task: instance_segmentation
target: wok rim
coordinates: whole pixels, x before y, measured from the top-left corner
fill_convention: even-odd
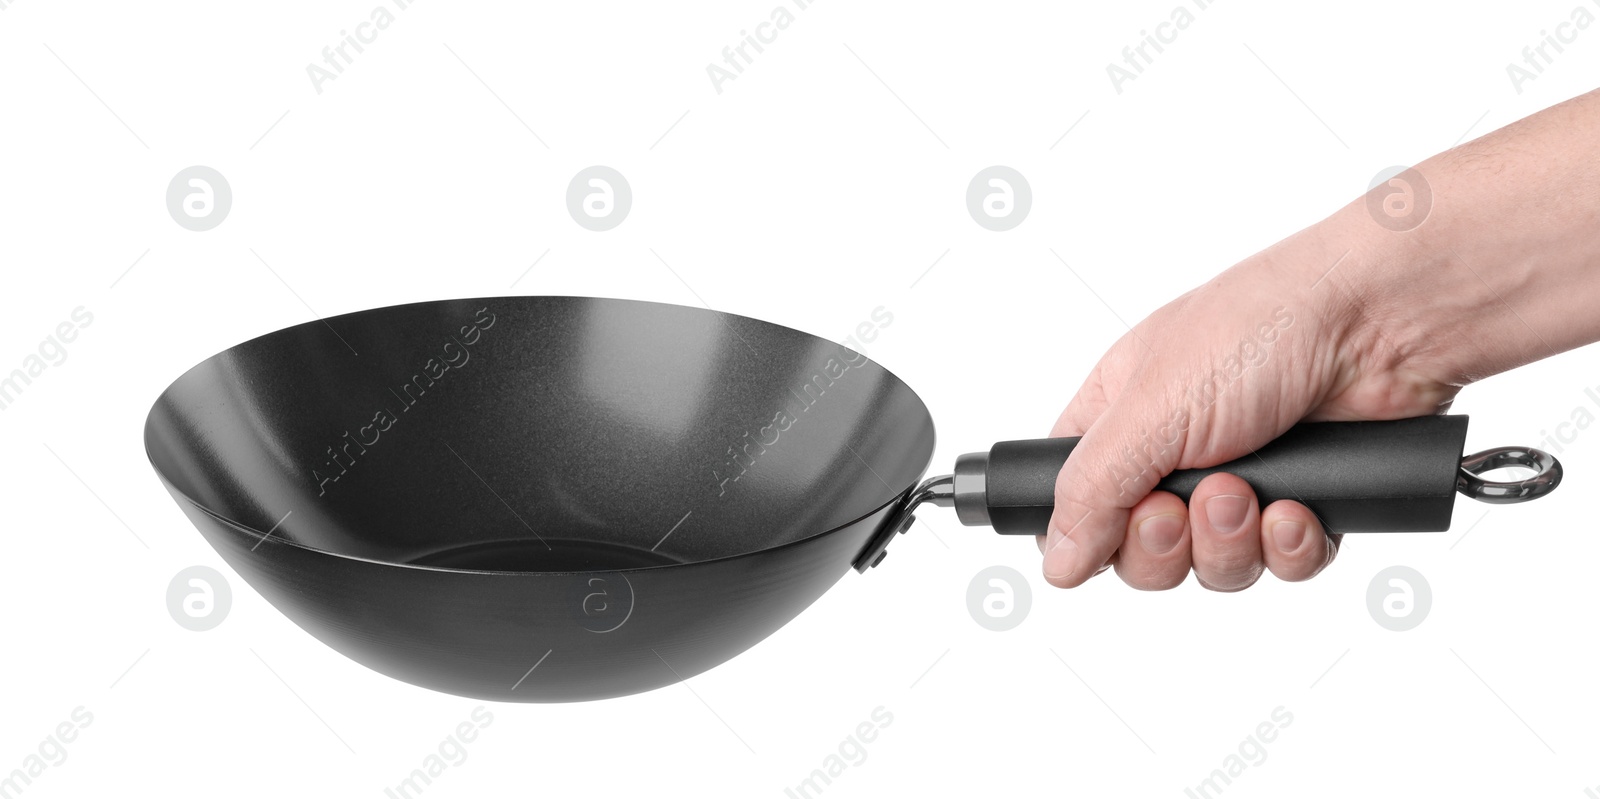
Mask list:
[[[911,385],[867,354],[805,331],[754,317],[712,309],[649,300],[575,295],[502,295],[490,297],[475,296],[414,301],[353,311],[290,325],[238,342],[203,359],[186,370],[161,390],[146,415],[143,436],[146,457],[157,477],[170,492],[200,512],[234,531],[256,537],[260,542],[292,547],[314,554],[373,565],[430,572],[514,576],[566,576],[584,574],[627,574],[726,562],[780,551],[806,544],[856,525],[869,518],[904,502],[916,488],[932,463],[937,441],[937,429],[927,404]],[[746,320],[835,345],[868,359],[904,388],[921,409],[928,422],[927,457],[909,484],[885,502],[846,522],[795,540],[751,551],[692,561],[615,569],[596,569],[577,571],[546,571],[463,569],[375,559],[337,552],[262,532],[254,526],[241,523],[202,504],[176,485],[155,461],[150,451],[155,412],[173,389],[192,374],[240,347],[293,329],[332,322],[344,317],[442,303],[531,299],[597,301],[633,303],[678,309]]]

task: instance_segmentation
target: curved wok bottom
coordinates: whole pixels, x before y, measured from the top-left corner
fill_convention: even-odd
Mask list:
[[[173,490],[177,503],[230,566],[292,621],[330,647],[379,673],[425,688],[477,699],[514,702],[572,702],[623,696],[673,684],[718,665],[758,643],[809,606],[851,568],[851,560],[887,521],[895,502],[844,528],[779,548],[726,559],[623,572],[554,573],[474,572],[410,567],[347,558],[261,538],[205,512]],[[637,554],[626,553],[616,568],[638,567]]]

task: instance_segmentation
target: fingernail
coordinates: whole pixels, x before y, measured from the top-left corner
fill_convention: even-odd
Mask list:
[[[1184,519],[1170,513],[1150,517],[1142,521],[1137,529],[1141,544],[1150,554],[1161,555],[1171,551],[1178,544],[1184,529]]]
[[[1248,501],[1245,497],[1237,495],[1218,495],[1206,501],[1206,510],[1208,521],[1217,532],[1227,534],[1238,530],[1245,520],[1248,510]]]
[[[1056,579],[1064,579],[1073,575],[1077,568],[1079,557],[1079,547],[1070,537],[1053,533],[1052,537],[1059,537],[1046,553],[1044,561],[1044,573],[1047,578]]]
[[[1272,533],[1276,546],[1285,554],[1296,552],[1305,539],[1306,531],[1306,525],[1302,522],[1290,520],[1281,520],[1274,524]]]

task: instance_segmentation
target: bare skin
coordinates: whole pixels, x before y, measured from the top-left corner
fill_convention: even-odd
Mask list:
[[[1111,566],[1132,587],[1157,591],[1181,584],[1192,569],[1201,585],[1220,592],[1247,589],[1267,570],[1285,581],[1307,580],[1330,564],[1339,546],[1304,505],[1282,500],[1262,509],[1246,481],[1223,473],[1202,480],[1187,505],[1173,494],[1151,490],[1170,471],[1217,465],[1248,454],[1301,421],[1396,419],[1444,412],[1462,387],[1479,379],[1600,339],[1600,241],[1600,90],[1568,101],[1420,163],[1406,185],[1427,184],[1398,215],[1421,224],[1381,224],[1366,196],[1224,272],[1151,314],[1107,351],[1060,417],[1051,435],[1084,437],[1058,476],[1055,511],[1047,536],[1039,537],[1046,579],[1057,587],[1072,588]]]

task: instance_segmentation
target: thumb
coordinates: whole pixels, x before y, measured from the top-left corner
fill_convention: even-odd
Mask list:
[[[1130,509],[1148,494],[1177,463],[1188,422],[1186,412],[1163,412],[1153,403],[1133,399],[1150,395],[1136,390],[1127,392],[1089,427],[1059,473],[1055,489],[1055,506],[1044,547],[1044,574],[1049,583],[1068,589],[1082,584],[1105,566],[1121,545],[1127,532]]]

